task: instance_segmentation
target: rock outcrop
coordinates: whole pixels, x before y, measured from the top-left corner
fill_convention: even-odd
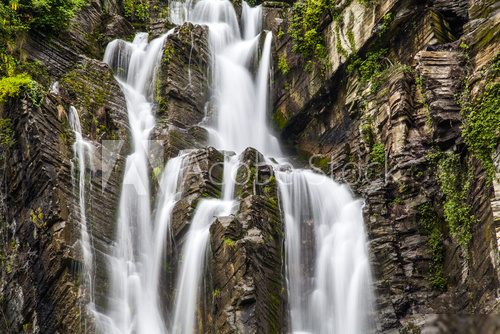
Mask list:
[[[206,130],[198,126],[205,116],[205,109],[208,105],[209,81],[209,67],[210,53],[208,45],[208,28],[187,23],[176,28],[166,41],[163,55],[156,81],[157,124],[152,137],[164,142],[165,154],[168,157],[176,156],[180,150],[192,148],[201,148],[206,141]]]
[[[330,22],[327,17],[321,28],[325,37],[331,69],[321,75],[315,67],[308,72],[303,71],[304,58],[292,52],[292,41],[278,32],[286,30],[292,14],[290,9],[269,8],[266,23],[279,36],[276,43],[276,62],[286,59],[288,68],[276,64],[274,98],[275,114],[273,119],[283,138],[299,154],[306,157],[312,156],[312,164],[351,186],[359,196],[365,199],[365,219],[368,229],[373,267],[376,281],[379,316],[378,331],[389,332],[398,329],[412,333],[441,326],[453,332],[455,317],[433,317],[432,314],[467,314],[458,333],[474,332],[480,314],[498,312],[498,246],[494,232],[495,197],[484,168],[462,139],[464,108],[460,101],[465,92],[479,97],[485,86],[496,79],[484,74],[487,68],[493,66],[498,53],[498,39],[489,34],[498,30],[498,19],[492,2],[478,3],[431,1],[423,3],[404,1],[379,2],[368,8],[354,1],[344,8],[341,17]],[[466,193],[461,207],[475,216],[470,227],[470,242],[465,246],[458,239],[448,213],[451,194],[446,194],[443,154],[453,156],[456,161],[452,177],[462,180],[453,186]],[[356,58],[366,59],[383,49],[386,56],[380,57],[382,84],[356,70]],[[498,325],[490,323],[487,333],[494,333]]]
[[[248,149],[243,155],[237,177],[238,181],[237,192],[240,205],[238,213],[233,216],[218,218],[211,227],[211,242],[212,258],[208,277],[211,277],[213,302],[213,330],[219,333],[282,333],[287,324],[284,315],[285,288],[283,277],[283,232],[278,203],[276,180],[270,166],[266,166],[261,155],[253,149]]]
[[[35,101],[27,93],[18,99],[11,99],[3,107],[2,119],[11,120],[13,143],[5,152],[2,170],[2,192],[4,218],[0,230],[5,242],[2,248],[3,269],[1,275],[2,313],[7,333],[25,332],[30,333],[85,333],[93,328],[92,322],[85,310],[91,293],[81,285],[82,258],[80,240],[80,216],[78,200],[77,163],[74,159],[73,145],[74,135],[68,120],[71,105],[75,107],[81,119],[83,136],[94,145],[92,166],[87,165],[86,173],[89,181],[84,185],[87,196],[87,222],[95,250],[94,294],[97,308],[105,307],[102,297],[107,289],[107,271],[105,255],[109,253],[109,246],[114,235],[115,217],[109,214],[117,207],[123,170],[124,156],[128,149],[127,140],[128,130],[125,100],[109,66],[99,61],[82,57],[80,62],[73,65],[61,78],[58,92],[50,93],[40,101]]]
[[[324,39],[324,57],[313,62],[294,50],[294,41],[288,32],[294,17],[293,1],[263,3],[263,26],[274,33],[273,123],[297,164],[305,165],[308,157],[314,168],[350,185],[357,196],[365,200],[364,213],[377,298],[377,333],[495,333],[499,331],[500,233],[500,142],[493,143],[491,166],[471,143],[467,130],[471,108],[480,107],[492,86],[499,83],[498,1],[389,0],[382,1],[341,0],[322,14],[317,31]],[[82,282],[79,210],[73,147],[74,135],[67,120],[71,105],[80,114],[83,136],[94,145],[93,165],[86,168],[87,220],[95,251],[94,296],[98,311],[106,308],[105,293],[109,289],[105,254],[109,254],[114,235],[124,161],[130,149],[126,102],[110,68],[101,61],[105,45],[116,37],[129,38],[139,25],[124,17],[123,1],[93,0],[78,13],[68,31],[49,36],[39,31],[29,31],[22,47],[22,57],[40,63],[47,75],[45,86],[58,80],[60,89],[44,95],[40,100],[23,91],[18,98],[9,98],[1,107],[0,120],[7,120],[9,144],[1,148],[0,163],[0,333],[94,333],[92,316],[84,311],[90,295]],[[284,229],[275,177],[260,153],[250,147],[241,156],[235,193],[240,206],[233,216],[214,217],[210,230],[210,247],[196,315],[197,333],[286,333],[288,325],[286,282],[284,274]],[[210,97],[210,53],[207,27],[188,23],[174,28],[165,43],[162,60],[154,80],[156,124],[150,137],[162,143],[155,153],[169,159],[183,153],[180,201],[174,206],[160,292],[165,314],[171,313],[181,252],[199,200],[222,197],[223,162],[229,154],[207,146],[208,131],[200,125],[213,112]],[[166,2],[150,1],[150,21],[142,24],[154,37],[166,32],[170,26],[164,15]],[[152,167],[152,180],[156,181],[166,161]]]

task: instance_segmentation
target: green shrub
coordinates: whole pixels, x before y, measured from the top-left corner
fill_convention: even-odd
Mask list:
[[[445,153],[440,156],[437,165],[437,178],[441,191],[445,197],[445,201],[443,205],[444,217],[449,228],[451,237],[461,246],[466,250],[472,238],[471,227],[476,220],[472,213],[471,207],[467,203],[473,176],[461,162],[459,154],[455,153]]]
[[[274,113],[273,118],[274,122],[278,128],[279,130],[283,130],[285,127],[288,121],[287,119],[281,110],[278,110]]]
[[[138,20],[144,22],[148,21],[150,17],[149,8],[149,3],[147,2],[145,3],[141,3],[137,4],[135,12],[135,15]]]
[[[347,32],[347,36],[349,44],[350,47],[352,52],[355,53],[357,48],[356,47],[354,32],[352,30],[348,30]]]
[[[307,60],[306,70],[312,69],[313,61],[317,61],[323,71],[329,66],[324,38],[320,32],[320,27],[323,16],[330,8],[330,4],[325,0],[302,0],[295,3],[292,9],[292,17],[288,31],[292,39],[293,43],[292,50],[301,55]]]
[[[31,16],[31,19],[26,19],[29,23],[30,27],[44,30],[59,31],[68,27],[71,20],[76,14],[87,2],[87,0],[31,0],[25,5],[20,5],[19,11],[21,15]]]
[[[356,55],[352,56],[352,60],[347,67],[347,72],[350,73],[357,72],[360,76],[360,80],[362,84],[371,84],[371,91],[375,92],[379,89],[383,82],[385,77],[386,71],[388,68],[389,61],[386,59],[387,49],[383,48],[378,50],[368,52],[363,59]]]
[[[147,22],[150,17],[150,8],[148,0],[124,0],[123,5],[125,17],[126,17],[132,20],[136,20],[140,22]]]
[[[33,90],[36,84],[29,75],[24,73],[25,74],[20,74],[15,76],[9,77],[5,77],[0,80],[0,103],[4,103],[8,98],[16,97],[20,94],[23,89],[29,90]]]
[[[360,126],[360,131],[363,141],[369,146],[367,147],[372,147],[375,143],[375,133],[372,122],[368,121]]]
[[[67,28],[70,22],[75,16],[78,11],[86,4],[88,0],[26,0],[24,1],[12,0],[7,4],[0,4],[0,14],[4,21],[0,29],[4,38],[7,36],[11,39],[15,33],[24,30],[28,30],[33,28],[49,32],[58,32]]]
[[[278,68],[280,72],[284,75],[286,75],[289,71],[289,67],[286,55],[284,54],[282,55],[280,55],[278,61]]]
[[[360,3],[366,6],[372,6],[378,1],[376,0],[356,0]]]
[[[430,267],[431,274],[430,281],[432,286],[440,290],[444,290],[447,284],[443,269],[444,259],[444,244],[443,242],[444,238],[439,219],[431,204],[425,203],[418,207],[418,223],[429,236],[428,245],[431,251],[432,258],[431,269]]]
[[[385,146],[381,143],[374,143],[371,149],[370,158],[371,161],[378,164],[383,165],[385,164],[385,154],[386,154],[385,150]]]
[[[18,48],[17,38],[30,29],[34,29],[48,33],[52,33],[64,31],[69,25],[71,21],[79,10],[86,4],[88,0],[11,0],[0,3],[0,76],[15,77],[16,73],[27,72],[32,73],[26,69],[16,70],[18,63],[23,63],[16,60],[15,56]]]
[[[382,37],[389,29],[392,22],[394,18],[394,16],[391,12],[387,13],[382,17],[382,21],[380,25],[379,24],[379,29],[377,33],[378,37]]]
[[[11,119],[5,118],[0,118],[0,147],[2,150],[6,150],[12,146],[15,142],[14,140]],[[1,156],[0,159],[1,161]]]
[[[500,134],[500,82],[489,82],[480,96],[473,101],[466,101],[462,106],[463,125],[462,126],[462,136],[467,146],[471,151],[483,164],[488,174],[490,180],[495,176],[495,168],[492,160],[492,156],[499,142]],[[493,64],[493,69],[498,65]],[[495,78],[499,75],[495,73]]]

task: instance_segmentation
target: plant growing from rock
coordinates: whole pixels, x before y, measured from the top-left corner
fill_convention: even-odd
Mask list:
[[[444,217],[449,229],[451,237],[461,246],[466,255],[468,247],[472,238],[471,227],[476,221],[471,208],[468,204],[468,199],[473,177],[473,173],[464,166],[458,153],[442,153],[438,155],[437,168],[437,178],[441,191],[445,198],[443,205]]]
[[[463,123],[462,128],[462,136],[469,150],[481,161],[487,172],[490,182],[495,174],[495,167],[493,163],[492,156],[500,142],[500,83],[498,79],[500,72],[500,54],[497,55],[490,65],[485,75],[487,83],[480,94],[476,98],[472,100],[469,93],[469,86],[467,82],[460,99],[462,110]]]

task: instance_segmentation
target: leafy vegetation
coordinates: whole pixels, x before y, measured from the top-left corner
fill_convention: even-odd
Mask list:
[[[68,28],[71,21],[79,10],[86,4],[88,0],[8,0],[0,3],[0,76],[4,77],[0,81],[0,103],[11,97],[17,97],[20,93],[25,93],[35,105],[39,105],[43,96],[42,86],[48,86],[50,79],[43,65],[39,62],[29,62],[20,57],[21,50],[18,49],[18,42],[25,33],[33,29],[47,33],[59,32]],[[40,81],[42,85],[36,82]]]
[[[462,135],[467,146],[470,150],[483,164],[488,174],[490,181],[495,176],[495,168],[492,160],[492,156],[499,142],[500,134],[500,82],[497,81],[500,71],[500,55],[499,53],[489,67],[489,72],[486,76],[487,83],[483,91],[474,101],[470,101],[468,93],[469,89],[466,85],[462,99],[462,114],[463,118]]]
[[[423,106],[425,112],[426,118],[426,124],[429,130],[430,129],[431,129],[433,124],[433,120],[430,112],[430,108],[429,104],[427,100],[427,94],[425,88],[424,82],[424,78],[422,76],[418,75],[415,78],[415,82],[416,86],[419,96],[418,102]]]
[[[14,143],[14,141],[12,125],[11,119],[7,118],[0,118],[0,151],[4,151],[10,148]],[[4,155],[0,155],[0,161],[2,160],[3,156]]]
[[[472,209],[467,203],[473,177],[472,173],[462,164],[459,153],[441,153],[437,155],[437,178],[441,191],[445,197],[445,201],[443,205],[444,217],[449,229],[451,237],[466,251],[472,238],[471,227],[476,220],[472,213]]]
[[[356,0],[360,3],[366,6],[371,6],[376,3],[377,0]]]
[[[370,156],[370,160],[375,163],[382,165],[386,164],[385,163],[385,154],[386,154],[385,150],[385,146],[381,143],[374,143],[371,148]]]
[[[353,53],[357,52],[354,33],[352,30],[348,30],[347,33],[347,37],[349,44],[350,47]]]
[[[9,0],[0,4],[0,13],[3,19],[0,30],[2,33],[3,37],[11,37],[16,33],[34,28],[48,32],[54,32],[66,29],[69,25],[71,20],[76,14],[87,2],[87,0],[27,0],[23,1],[15,0]]]
[[[46,222],[44,218],[45,218],[41,208],[39,207],[35,210],[30,210],[30,221],[38,228],[43,228],[46,226]]]
[[[373,146],[375,142],[375,133],[371,119],[367,122],[362,124],[360,128],[360,132],[363,140],[369,147]]]
[[[260,5],[262,2],[262,0],[248,0],[247,2],[250,7],[254,7]]]
[[[330,10],[330,5],[328,0],[304,0],[295,2],[292,11],[293,13],[289,29],[288,31],[293,41],[293,51],[303,56],[308,61],[306,65],[307,69],[312,69],[312,59],[314,58],[321,64],[323,68],[328,66],[327,55],[324,39],[320,32],[320,26],[324,14]]]
[[[43,96],[43,92],[39,84],[35,81],[28,75],[28,74],[24,73],[13,76],[7,77],[0,79],[0,104],[5,102],[9,98],[16,97],[20,95],[20,93],[24,91],[30,99],[34,105],[39,105]]]
[[[278,110],[274,113],[273,118],[274,122],[278,128],[280,130],[284,129],[286,125],[288,120],[287,119],[281,110]]]
[[[130,19],[135,20],[142,22],[146,22],[150,19],[150,15],[149,0],[124,0],[123,2],[124,12],[125,16]]]
[[[311,157],[310,162],[311,167],[313,167],[322,171],[328,174],[330,171],[331,158],[327,156],[321,155],[315,155]]]
[[[432,261],[430,270],[431,272],[431,277],[430,279],[432,286],[440,290],[444,290],[447,284],[443,269],[444,257],[444,246],[443,242],[444,238],[439,219],[437,214],[430,203],[423,203],[418,208],[418,220],[419,224],[429,236],[428,245],[431,249]]]
[[[224,246],[234,248],[236,246],[236,242],[233,240],[229,238],[225,238],[224,241]]]
[[[381,37],[389,30],[390,26],[394,19],[394,15],[390,12],[388,13],[387,13],[382,17],[382,21],[380,25],[378,27],[377,35],[379,38]]]
[[[386,71],[392,64],[387,56],[389,50],[381,47],[382,36],[387,33],[394,18],[393,13],[387,13],[382,18],[382,22],[379,24],[377,34],[377,40],[373,50],[366,53],[365,57],[361,57],[357,53],[353,33],[349,31],[347,33],[349,44],[353,52],[350,58],[350,61],[347,67],[347,73],[358,73],[361,79],[361,83],[365,85],[370,83],[371,91],[376,92],[381,86],[385,78]],[[337,45],[338,52],[347,56],[347,52],[339,50],[339,45]],[[373,1],[366,1],[365,4],[369,2],[373,4]],[[338,43],[340,43],[339,37],[337,37]]]
[[[280,72],[284,75],[286,75],[289,71],[289,67],[286,55],[284,54],[285,55],[280,55],[278,59],[278,68]]]
[[[348,73],[358,72],[360,76],[360,80],[362,84],[371,84],[371,91],[374,92],[378,90],[383,82],[384,75],[387,68],[388,61],[386,57],[387,49],[383,48],[378,50],[368,52],[364,58],[361,58],[357,56],[353,57],[353,59],[350,63],[347,68]]]

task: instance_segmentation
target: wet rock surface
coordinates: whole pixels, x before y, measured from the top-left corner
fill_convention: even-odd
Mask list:
[[[78,164],[74,157],[73,147],[74,135],[68,120],[71,105],[75,107],[81,118],[83,135],[93,146],[92,166],[87,165],[85,188],[87,195],[87,222],[95,250],[95,264],[94,283],[97,308],[105,307],[103,297],[107,288],[107,274],[105,254],[109,253],[109,245],[113,239],[115,222],[114,211],[118,204],[125,155],[128,149],[128,130],[125,100],[109,67],[100,61],[83,58],[61,77],[58,93],[49,93],[36,106],[27,94],[24,98],[10,100],[4,107],[3,117],[12,121],[14,143],[3,155],[5,164],[2,168],[2,194],[4,206],[4,217],[1,230],[5,243],[2,248],[5,266],[2,272],[2,308],[7,333],[27,332],[42,333],[85,333],[93,330],[92,320],[84,309],[90,295],[81,284],[82,257],[80,241],[80,215],[78,201]]]
[[[483,330],[493,334],[496,325],[480,327],[481,314],[498,312],[497,294],[498,284],[498,244],[494,233],[495,225],[492,212],[497,211],[496,198],[482,166],[467,149],[461,136],[463,121],[460,100],[466,81],[473,84],[466,88],[478,97],[490,78],[474,76],[492,64],[498,52],[498,40],[488,38],[486,31],[498,31],[497,20],[493,19],[492,3],[477,3],[430,1],[423,7],[416,2],[400,2],[387,9],[395,16],[386,41],[379,39],[377,43],[356,44],[362,52],[386,48],[391,63],[382,74],[385,79],[377,90],[362,82],[361,75],[337,68],[333,60],[333,75],[326,75],[320,88],[307,98],[299,83],[309,83],[314,72],[304,73],[300,64],[300,56],[289,55],[290,41],[277,39],[277,56],[286,54],[290,68],[285,75],[276,69],[275,80],[280,83],[274,88],[275,114],[274,120],[283,137],[296,152],[306,157],[315,154],[312,164],[339,180],[350,183],[357,195],[365,199],[365,222],[368,228],[373,269],[375,274],[379,316],[378,330],[385,333],[399,330],[410,333],[422,332],[437,333],[459,332],[472,333]],[[446,152],[460,155],[472,176],[471,189],[466,201],[476,220],[471,229],[472,239],[466,251],[451,237],[444,210],[447,199],[441,188],[436,165],[431,157],[437,152]],[[443,289],[436,286],[435,262],[441,257],[434,252],[431,235],[423,226],[423,208],[432,207],[432,219],[443,232],[441,266],[447,283]],[[434,313],[467,314],[458,329],[454,317],[433,317]],[[357,40],[356,23],[350,28]],[[354,17],[365,15],[360,8]],[[385,6],[376,6],[374,12],[378,12]],[[405,16],[409,9],[413,17]],[[382,149],[377,158],[376,148]]]
[[[239,212],[230,217],[218,218],[211,227],[211,263],[207,276],[211,278],[213,308],[211,316],[213,329],[219,333],[281,333],[286,326],[284,315],[284,301],[286,297],[283,275],[283,239],[284,228],[281,221],[278,201],[276,180],[272,174],[272,168],[264,164],[261,153],[249,148],[243,153],[238,174],[237,198],[240,202]]]
[[[467,83],[472,98],[479,97],[488,83],[485,73],[498,54],[498,4],[494,1],[381,1],[368,8],[357,1],[345,1],[339,22],[326,15],[321,26],[331,66],[325,72],[315,67],[305,71],[306,61],[292,51],[291,41],[287,32],[292,13],[288,4],[264,3],[263,25],[274,32],[273,116],[277,130],[299,162],[316,153],[312,164],[343,182],[349,183],[356,195],[365,200],[364,215],[370,241],[370,250],[377,296],[378,332],[429,333],[498,333],[498,305],[500,230],[500,186],[497,179],[489,183],[483,166],[467,148],[462,137],[462,105],[457,101]],[[135,29],[123,16],[120,2],[94,0],[80,12],[69,32],[51,38],[40,33],[29,34],[25,47],[28,58],[42,61],[53,80],[60,80],[60,94],[48,94],[38,106],[25,95],[4,104],[1,118],[11,118],[14,144],[2,152],[0,200],[1,269],[0,274],[0,328],[7,333],[93,333],[92,319],[83,310],[89,294],[82,285],[78,200],[72,177],[73,135],[67,120],[70,105],[76,108],[82,120],[83,135],[94,144],[94,169],[87,169],[87,216],[96,256],[95,294],[98,310],[106,307],[107,274],[105,257],[112,243],[129,134],[125,100],[109,67],[100,60],[106,43],[117,36],[129,36]],[[275,178],[259,152],[249,148],[243,155],[235,192],[240,204],[236,213],[228,217],[214,217],[202,296],[197,313],[198,333],[287,333],[286,284],[284,277],[283,229]],[[198,124],[211,113],[209,97],[210,59],[207,28],[188,23],[176,28],[166,42],[162,61],[155,81],[156,125],[151,137],[159,141],[166,160],[189,148],[183,170],[181,198],[174,208],[161,292],[166,313],[170,309],[175,290],[178,258],[198,202],[204,198],[221,198],[224,153],[206,147],[208,132]],[[445,201],[433,156],[436,151],[457,154],[472,176],[471,189],[465,201],[476,219],[471,228],[471,240],[466,250],[452,236],[444,212]],[[387,48],[381,85],[377,88],[346,68],[355,55],[364,55],[381,47]],[[422,222],[429,217],[442,234],[440,255],[436,255],[432,234]],[[153,35],[164,33],[169,25],[163,18],[154,16],[148,26]],[[377,37],[389,12],[394,16],[383,39]],[[278,67],[279,58],[286,57],[289,70],[283,74]],[[500,169],[500,151],[497,147],[494,160],[498,177]],[[107,146],[102,140],[118,140],[118,146]],[[350,47],[350,37],[357,47]]]
[[[188,23],[176,28],[166,41],[163,55],[156,81],[157,123],[152,137],[164,142],[166,157],[176,156],[180,150],[194,148],[202,148],[207,138],[206,130],[198,126],[205,115],[205,107],[208,101],[209,83],[209,63],[210,55],[208,45],[208,31],[206,27]]]

